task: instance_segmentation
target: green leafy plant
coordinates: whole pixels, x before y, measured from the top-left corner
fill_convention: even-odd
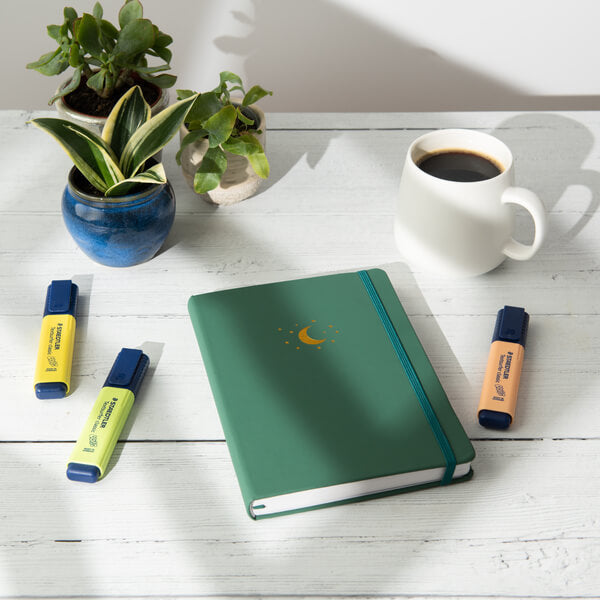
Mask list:
[[[176,80],[175,76],[168,74],[155,75],[170,69],[171,51],[167,48],[173,41],[171,37],[163,33],[149,20],[143,18],[143,9],[139,0],[126,0],[118,15],[120,30],[103,18],[103,8],[97,1],[91,14],[85,12],[80,18],[72,7],[65,7],[63,25],[47,25],[48,35],[58,43],[58,48],[41,56],[37,61],[27,64],[27,69],[33,69],[47,76],[58,75],[71,66],[75,69],[71,81],[49,100],[49,104],[77,89],[84,76],[87,86],[93,89],[102,98],[109,98],[117,88],[134,85],[133,74],[162,88],[172,87]],[[146,55],[158,57],[165,63],[155,66],[148,66]]]
[[[81,173],[98,192],[107,197],[118,197],[129,193],[141,184],[161,184],[167,181],[162,163],[158,163],[143,172],[146,161],[166,145],[178,131],[197,96],[191,96],[174,104],[152,117],[149,105],[144,99],[139,86],[135,86],[120,98],[108,117],[103,129],[101,137],[69,121],[52,118],[36,118],[30,122],[52,135],[61,145]]]
[[[269,174],[269,165],[263,147],[252,132],[261,133],[258,129],[258,116],[249,106],[272,92],[255,85],[246,92],[240,77],[230,72],[220,72],[220,84],[214,90],[198,95],[187,116],[185,124],[189,132],[182,140],[176,158],[179,165],[182,151],[189,144],[207,139],[208,148],[194,176],[194,190],[198,193],[205,193],[217,187],[227,167],[227,159],[226,152],[246,157],[257,175],[266,179]],[[177,90],[178,98],[182,99],[191,97],[196,93],[190,90]],[[239,102],[231,99],[232,92],[240,92],[243,96]]]

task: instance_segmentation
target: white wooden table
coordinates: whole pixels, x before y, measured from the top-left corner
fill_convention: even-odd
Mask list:
[[[8,111],[0,113],[0,316],[3,342],[0,397],[0,597],[311,598],[379,597],[444,598],[600,597],[600,221],[600,113],[269,114],[268,151],[273,173],[259,195],[231,208],[215,208],[191,195],[174,161],[175,143],[168,146],[164,161],[179,203],[175,225],[161,254],[142,266],[118,270],[94,264],[76,247],[62,223],[60,200],[70,162],[51,138],[25,123],[31,113]],[[194,293],[372,266],[385,267],[476,449],[475,476],[469,483],[255,522],[246,515],[186,309],[187,298]],[[507,142],[515,154],[518,183],[538,191],[549,212],[550,238],[535,259],[525,263],[508,261],[493,272],[475,279],[451,281],[412,271],[399,262],[392,235],[394,201],[406,148],[421,132],[442,127],[467,127],[488,130]],[[105,478],[93,486],[66,480],[65,462],[119,348],[144,344],[154,360]],[[532,316],[515,425],[504,433],[480,428],[474,419],[496,311],[505,304],[524,306]],[[80,284],[81,293],[71,395],[64,399],[39,401],[33,394],[32,379],[45,291],[51,279],[72,278]],[[524,215],[517,225],[524,241],[532,232]]]

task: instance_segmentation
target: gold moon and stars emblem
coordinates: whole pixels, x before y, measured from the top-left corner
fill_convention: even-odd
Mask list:
[[[303,345],[317,350],[321,350],[325,342],[336,343],[332,334],[340,334],[339,330],[335,329],[333,325],[328,325],[322,332],[326,337],[314,337],[308,333],[309,329],[316,324],[316,320],[313,319],[309,325],[301,327],[299,323],[295,323],[295,328],[290,328],[278,327],[276,331],[283,335],[284,340],[284,344],[291,347],[295,347],[296,350],[300,350]]]

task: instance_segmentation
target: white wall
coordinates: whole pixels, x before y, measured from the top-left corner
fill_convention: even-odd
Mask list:
[[[145,15],[174,37],[172,66],[179,79],[177,85],[202,91],[216,86],[219,71],[226,69],[239,73],[249,85],[258,83],[276,93],[261,103],[269,111],[408,111],[499,109],[600,109],[600,54],[596,48],[600,14],[600,3],[595,0],[505,0],[501,2],[465,0],[144,0]],[[53,41],[44,33],[46,24],[61,22],[63,2],[55,0],[0,1],[1,47],[3,80],[0,108],[42,108],[62,77],[46,78],[24,66],[52,48]],[[105,16],[115,23],[122,0],[104,0]],[[79,12],[90,11],[95,0],[69,0]]]

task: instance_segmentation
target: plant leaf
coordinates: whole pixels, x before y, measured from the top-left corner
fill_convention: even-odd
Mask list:
[[[59,49],[58,53],[48,62],[35,69],[43,75],[52,76],[56,75],[64,71],[68,68],[69,64],[69,53],[64,53]]]
[[[98,92],[103,90],[106,84],[106,70],[103,68],[96,73],[91,77],[87,79],[87,86],[93,89]]]
[[[262,146],[256,137],[250,134],[242,134],[242,135],[229,138],[230,139],[222,144],[222,149],[233,154],[244,156],[248,156],[260,153],[265,153]]]
[[[256,174],[260,177],[264,179],[268,178],[270,171],[269,163],[264,153],[256,153],[248,156],[247,158]]]
[[[91,15],[87,13],[84,13],[79,22],[77,29],[77,34],[76,38],[85,52],[96,58],[101,58],[103,48],[100,42],[100,29],[95,18]]]
[[[138,129],[127,142],[120,159],[120,168],[126,177],[131,177],[139,170],[146,160],[165,146],[177,132],[196,97],[192,96],[171,105],[153,117]]]
[[[163,60],[167,63],[170,63],[172,56],[172,52],[168,48],[158,47],[154,46],[151,50],[147,51],[152,55],[157,56]]]
[[[26,67],[28,69],[33,69],[37,70],[41,67],[46,65],[62,51],[58,48],[54,51],[50,52],[43,55],[36,61],[27,64]]]
[[[220,101],[216,93],[212,92],[206,92],[208,93],[199,94],[196,100],[192,106],[187,116],[187,120],[189,123],[198,122],[202,124],[222,109],[223,105]],[[187,90],[180,90],[179,92],[187,92]]]
[[[49,36],[50,37],[59,43],[61,42],[61,26],[57,25],[48,25],[47,28],[47,32]]]
[[[74,72],[70,82],[66,86],[59,90],[59,92],[50,99],[49,104],[53,104],[57,99],[66,95],[75,90],[79,85],[81,80],[82,66],[79,66]]]
[[[118,15],[119,23],[122,30],[128,23],[137,19],[141,19],[143,15],[143,9],[141,3],[137,0],[131,0],[126,2],[120,10]]]
[[[164,33],[159,30],[156,36],[156,41],[154,47],[154,49],[160,48],[164,48],[169,45],[173,42],[173,38],[169,35]]]
[[[227,82],[233,83],[239,85],[243,92],[243,82],[239,76],[231,72],[227,71],[220,72],[220,84],[222,85]]]
[[[235,107],[231,105],[227,105],[214,115],[209,118],[204,124],[204,128],[209,134],[209,144],[211,148],[218,146],[227,140],[231,134],[236,121],[237,113]]]
[[[102,33],[106,36],[115,40],[118,36],[118,30],[110,22],[106,20],[102,20],[100,25]]]
[[[96,2],[93,8],[92,15],[98,19],[102,19],[103,15],[103,9],[99,2]]]
[[[102,139],[111,147],[114,152],[116,157],[120,157],[127,143],[135,131],[139,128],[151,118],[151,109],[145,100],[139,86],[134,86],[124,94],[113,108],[108,116],[102,132]]]
[[[177,89],[176,92],[178,101],[179,100],[184,99],[189,97],[196,94],[195,93],[195,92],[191,90]]]
[[[210,148],[206,153],[194,177],[194,190],[198,193],[205,193],[215,188],[219,185],[221,178],[227,167],[227,159],[225,154],[221,148],[218,147],[214,148]]]
[[[127,65],[127,68],[137,71],[138,73],[151,74],[168,70],[171,68],[169,64],[160,64],[162,65],[151,66],[151,67],[136,65]]]
[[[125,178],[119,168],[114,154],[108,145],[98,136],[92,132],[66,120],[50,118],[38,118],[31,121],[34,125],[46,131],[56,139],[73,161],[75,165],[88,181],[98,190],[103,193],[110,187]]]
[[[72,67],[77,67],[82,64],[82,60],[80,54],[80,47],[75,41],[70,45],[69,58],[69,65]]]
[[[163,74],[156,76],[152,76],[142,72],[139,73],[141,78],[161,88],[167,88],[171,87],[175,84],[177,77],[173,75],[167,74]]]
[[[154,27],[149,19],[135,19],[127,23],[119,32],[114,50],[115,54],[129,57],[145,51],[154,45],[155,39]]]
[[[243,113],[240,108],[237,108],[237,118],[243,123],[248,126],[250,126],[254,125],[254,120],[251,119],[246,117]]]
[[[63,11],[63,14],[65,19],[68,23],[69,27],[71,28],[73,23],[78,17],[77,12],[71,7],[65,7]]]
[[[272,91],[268,91],[257,85],[254,85],[246,94],[242,102],[242,106],[248,106],[255,103],[267,95],[272,95],[273,93]]]
[[[147,170],[132,177],[126,179],[108,188],[105,193],[107,197],[123,196],[124,195],[134,188],[136,183],[157,184],[162,184],[167,182],[167,178],[162,163],[158,163]]]

